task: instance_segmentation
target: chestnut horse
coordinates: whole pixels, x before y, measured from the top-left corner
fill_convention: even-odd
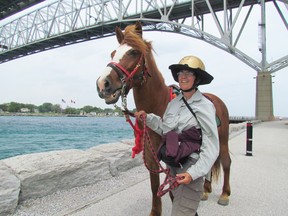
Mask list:
[[[167,105],[170,100],[169,92],[169,88],[165,83],[164,79],[155,62],[152,52],[152,44],[142,38],[142,27],[140,21],[133,25],[128,25],[123,33],[119,27],[116,27],[116,33],[117,39],[120,45],[111,55],[112,61],[108,64],[103,73],[96,81],[97,89],[100,98],[104,99],[107,104],[115,104],[121,96],[122,98],[122,104],[126,109],[126,96],[132,88],[136,108],[138,110],[144,110],[148,113],[153,113],[162,117]],[[218,201],[218,204],[227,205],[229,201],[230,189],[229,178],[231,161],[228,147],[229,125],[229,117],[227,109],[225,105],[217,96],[210,94],[205,94],[213,103],[216,109],[217,115],[221,123],[218,128],[220,144],[220,154],[212,168],[212,177],[218,177],[220,170],[220,161],[224,171],[224,184],[222,189],[222,193]],[[162,211],[161,206],[161,198],[157,196],[157,191],[160,184],[159,175],[150,172],[150,178],[152,193],[152,207],[150,216],[160,216]],[[148,166],[153,170],[157,170],[158,166],[146,144],[144,148],[145,154],[145,160]],[[150,139],[155,149],[157,150],[162,138],[150,129],[149,131]],[[211,182],[205,180],[204,187],[204,194],[202,199],[208,199],[208,194],[212,191]]]

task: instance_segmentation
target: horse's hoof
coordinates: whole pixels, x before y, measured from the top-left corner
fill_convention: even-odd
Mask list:
[[[221,195],[218,201],[218,204],[223,206],[227,206],[229,203],[229,196],[227,195]]]
[[[209,193],[207,192],[203,192],[203,194],[201,200],[203,201],[207,201],[209,196]]]

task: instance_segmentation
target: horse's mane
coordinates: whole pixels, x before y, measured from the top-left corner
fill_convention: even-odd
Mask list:
[[[158,80],[166,86],[164,78],[158,68],[152,53],[153,50],[152,43],[143,39],[142,36],[142,32],[141,32],[136,29],[136,25],[129,25],[125,28],[124,33],[124,38],[122,42],[122,44],[126,43],[128,45],[139,51],[143,54],[144,54],[145,58],[147,61],[147,68],[150,73],[150,76],[153,76],[154,78],[158,77]],[[156,86],[159,87],[163,85],[161,85]],[[148,61],[149,62],[151,63],[149,65]]]
[[[126,43],[130,46],[139,51],[145,55],[150,52],[151,52],[152,48],[151,42],[149,42],[145,40],[143,40],[140,32],[137,32],[136,28],[135,30],[135,25],[130,25],[126,27],[124,33],[124,39],[122,42],[122,44]]]

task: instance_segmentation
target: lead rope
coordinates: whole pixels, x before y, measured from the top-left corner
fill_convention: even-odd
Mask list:
[[[159,170],[153,170],[149,168],[147,163],[145,159],[145,151],[143,151],[143,157],[144,163],[146,167],[150,172],[154,174],[165,173],[166,175],[164,182],[159,186],[157,194],[158,197],[162,197],[164,195],[168,192],[179,186],[179,183],[176,181],[181,178],[179,177],[175,177],[170,174],[170,169],[168,168],[165,169],[160,163],[160,162],[157,156],[154,148],[151,141],[147,128],[146,123],[146,119],[142,118],[143,124],[143,131],[144,137],[142,141],[145,145],[145,139],[147,140],[146,144],[147,143],[151,153],[152,153],[153,157],[159,168]]]
[[[135,153],[137,153],[134,149],[137,145],[137,139],[139,143],[140,139],[142,148],[141,149],[138,153],[140,153],[143,148],[145,144],[147,144],[152,155],[159,168],[158,170],[154,170],[150,168],[149,167],[146,161],[145,156],[145,149],[143,152],[143,159],[145,166],[151,173],[156,174],[165,173],[166,175],[164,182],[159,186],[157,194],[158,197],[162,197],[164,195],[168,192],[179,186],[179,183],[176,181],[181,179],[181,177],[176,176],[176,177],[171,175],[170,173],[170,169],[168,168],[165,169],[161,164],[157,156],[149,135],[146,124],[146,119],[142,117],[143,125],[143,130],[141,130],[138,126],[138,122],[136,119],[135,123],[135,127],[132,123],[128,115],[135,117],[134,114],[127,110],[124,111],[126,118],[126,120],[131,126],[134,130],[136,134],[136,145],[133,149],[132,156],[133,159],[135,157]],[[144,141],[147,140],[147,142]]]

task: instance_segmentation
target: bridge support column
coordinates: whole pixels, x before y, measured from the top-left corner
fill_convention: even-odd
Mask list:
[[[257,120],[269,121],[274,120],[273,107],[272,83],[272,77],[270,73],[268,72],[258,72],[256,80],[256,113],[255,115]]]

